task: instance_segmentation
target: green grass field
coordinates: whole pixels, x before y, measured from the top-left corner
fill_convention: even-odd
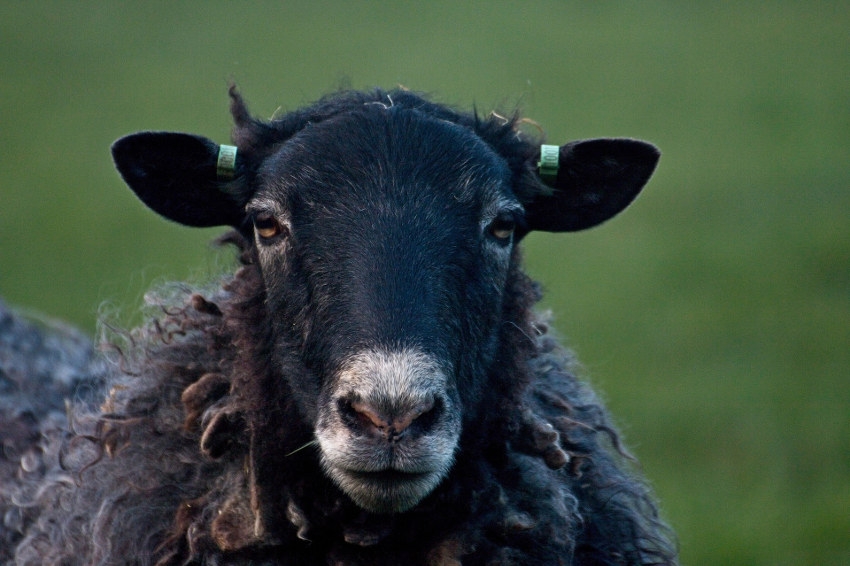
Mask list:
[[[189,278],[197,280],[230,264],[230,254],[212,251],[207,243],[219,230],[191,230],[162,221],[138,202],[112,169],[108,147],[119,136],[142,129],[184,130],[228,140],[226,84],[235,80],[258,115],[290,110],[346,83],[356,87],[401,85],[434,93],[435,99],[481,110],[522,108],[557,143],[584,137],[627,136],[655,141],[664,154],[655,178],[628,213],[595,230],[573,235],[531,235],[526,243],[528,270],[545,283],[558,330],[583,361],[589,378],[604,393],[678,532],[683,564],[850,565],[850,42],[850,4],[843,2],[680,3],[668,2],[346,2],[20,3],[0,2],[0,296],[15,305],[72,321],[93,333],[100,312],[129,324],[144,292],[152,283]]]

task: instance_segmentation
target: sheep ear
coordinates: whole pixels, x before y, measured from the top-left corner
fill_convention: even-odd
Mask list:
[[[524,205],[526,209],[528,229],[556,232],[581,230],[592,227],[605,221],[619,213],[631,203],[649,179],[654,170],[660,156],[658,149],[649,143],[628,139],[593,139],[573,142],[560,147],[544,146],[542,150],[552,152],[548,159],[544,158],[539,162],[541,178],[534,180],[537,184],[531,192],[532,196]],[[554,150],[557,150],[557,170],[554,166]]]
[[[221,176],[232,176],[236,164],[235,158],[231,160],[232,169],[220,170],[219,155],[220,145],[204,137],[181,133],[161,132],[141,132],[118,139],[111,147],[115,164],[126,183],[147,206],[164,217],[188,226],[203,227],[226,225],[238,226],[244,218],[244,213],[235,196],[224,191],[227,179]]]

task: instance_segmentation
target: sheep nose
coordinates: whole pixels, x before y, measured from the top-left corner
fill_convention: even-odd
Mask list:
[[[389,404],[391,408],[384,408],[380,405],[361,400],[353,400],[345,404],[342,412],[347,415],[347,423],[352,428],[389,438],[397,438],[407,431],[415,431],[420,434],[428,432],[435,420],[437,411],[436,400],[430,396],[415,403],[393,407]]]

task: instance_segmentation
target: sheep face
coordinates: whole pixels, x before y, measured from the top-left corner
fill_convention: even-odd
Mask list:
[[[290,383],[303,414],[314,428],[324,472],[359,505],[373,512],[401,512],[415,505],[436,486],[451,468],[465,414],[474,414],[494,348],[513,243],[513,229],[524,211],[507,186],[507,169],[502,159],[463,127],[429,118],[372,106],[357,115],[336,118],[301,131],[264,164],[260,174],[260,187],[245,208],[254,224],[255,243],[266,288],[269,323],[273,331],[279,368],[291,367],[295,356],[310,377],[308,382]]]
[[[515,129],[516,124],[495,114],[487,119],[452,111],[406,91],[340,94],[269,123],[251,118],[240,96],[232,89],[232,112],[237,124],[234,137],[239,152],[231,175],[217,175],[219,146],[206,138],[182,133],[142,132],[117,140],[112,149],[119,172],[141,200],[164,217],[191,226],[231,225],[253,241],[251,259],[261,270],[265,325],[257,355],[273,375],[255,378],[268,414],[251,415],[265,429],[288,430],[282,407],[292,402],[318,443],[321,468],[359,506],[373,512],[398,513],[414,507],[446,477],[463,442],[463,432],[481,428],[488,402],[513,386],[494,381],[496,355],[518,364],[516,349],[499,342],[520,299],[505,290],[516,268],[515,244],[528,230],[573,231],[595,226],[626,208],[648,180],[660,155],[653,146],[632,139],[583,140],[547,150],[558,166],[548,172],[545,184],[535,174],[542,149]],[[287,399],[266,399],[269,388]]]

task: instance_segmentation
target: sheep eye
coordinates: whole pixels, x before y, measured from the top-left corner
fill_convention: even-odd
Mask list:
[[[493,237],[502,242],[507,242],[512,236],[516,227],[516,222],[512,213],[502,213],[494,219],[489,228],[490,233]]]
[[[253,221],[255,230],[259,237],[266,240],[274,238],[282,234],[284,229],[275,217],[270,214],[265,213],[254,216]]]

